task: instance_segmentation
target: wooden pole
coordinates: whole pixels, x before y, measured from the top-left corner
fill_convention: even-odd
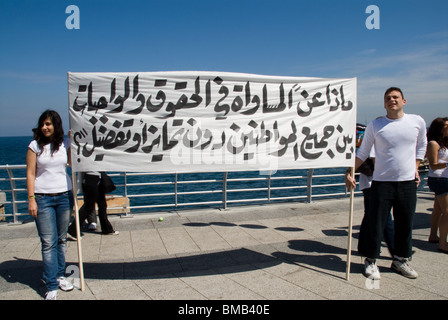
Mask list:
[[[80,282],[80,288],[82,292],[85,290],[84,281],[83,263],[82,254],[81,235],[79,219],[79,211],[77,199],[77,189],[78,191],[76,176],[76,172],[74,171],[72,165],[72,180],[73,192],[75,212],[76,234],[77,241],[78,257],[79,272]],[[70,85],[69,76],[70,72],[67,72],[67,85],[69,89]],[[71,120],[68,126],[70,126],[69,135],[70,140],[72,140],[71,125]],[[75,159],[73,156],[74,153],[71,147],[70,153],[71,160]],[[70,99],[68,96],[68,105],[70,110]]]
[[[81,235],[79,219],[79,210],[77,200],[77,189],[76,172],[72,172],[73,190],[74,198],[75,212],[76,234],[77,242],[78,256],[79,270],[80,284],[80,288],[82,292],[85,290],[84,281],[83,260],[82,254]]]
[[[354,187],[350,188],[350,198],[349,219],[348,231],[347,252],[346,273],[346,280],[349,281],[350,275],[351,256],[352,238],[353,213],[354,205]],[[355,178],[354,177],[355,171],[353,166],[351,169],[351,177]]]

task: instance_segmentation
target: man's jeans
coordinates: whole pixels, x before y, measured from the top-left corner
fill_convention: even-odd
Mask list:
[[[389,251],[393,258],[394,252],[394,238],[395,240],[394,231],[394,223],[392,217],[392,213],[390,213],[387,220],[383,235],[383,239],[386,243]],[[362,190],[364,198],[364,209],[365,215],[362,221],[361,226],[360,233],[364,233],[367,226],[366,225],[367,218],[365,217],[370,215],[371,205],[371,187],[366,189]],[[362,249],[362,243],[358,242],[358,243]]]
[[[417,187],[415,181],[391,182],[385,182],[373,181],[371,191],[371,206],[370,214],[366,215],[365,227],[360,233],[358,247],[359,255],[373,259],[379,257],[381,241],[383,237],[383,233],[392,207],[393,211],[395,230],[394,254],[400,257],[409,258],[412,253],[412,239],[413,217],[415,212],[417,199],[416,195]]]
[[[42,256],[44,267],[43,280],[45,281],[48,291],[55,290],[58,288],[58,278],[65,275],[65,263],[66,241],[66,236],[73,205],[73,196],[71,191],[56,195],[52,195],[36,194],[36,201],[38,209],[37,216],[35,220],[38,232],[41,240],[42,248]]]

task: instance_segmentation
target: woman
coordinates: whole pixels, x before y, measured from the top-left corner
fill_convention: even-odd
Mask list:
[[[34,218],[41,241],[44,269],[43,278],[47,287],[46,300],[56,300],[58,287],[65,292],[73,289],[73,285],[64,277],[65,271],[66,235],[73,205],[72,184],[69,176],[66,171],[67,164],[70,164],[70,140],[64,136],[62,121],[58,113],[52,110],[47,110],[39,117],[37,128],[33,129],[34,139],[29,145],[26,158],[27,170],[28,212]]]
[[[428,185],[431,191],[435,192],[434,209],[431,218],[431,232],[429,238],[429,242],[439,242],[438,250],[448,254],[448,245],[447,241],[448,227],[448,171],[447,167],[448,159],[448,117],[443,118],[436,118],[431,124],[428,130],[427,136],[428,140],[427,157],[429,164],[428,181]],[[437,238],[437,229],[439,229],[439,238]]]

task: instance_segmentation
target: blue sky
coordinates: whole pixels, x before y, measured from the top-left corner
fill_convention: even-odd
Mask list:
[[[47,108],[56,109],[61,115],[67,132],[68,126],[67,72],[118,72],[179,71],[190,70],[235,72],[285,76],[337,78],[358,77],[358,122],[367,123],[383,113],[383,92],[390,86],[402,87],[407,101],[406,112],[420,114],[429,124],[436,116],[448,116],[448,0],[384,0],[306,0],[68,0],[0,0],[0,136],[17,136],[30,135],[39,115]],[[66,29],[66,9],[70,4],[79,7],[80,29]],[[365,11],[370,4],[379,7],[380,29],[367,30],[365,23],[370,14]]]

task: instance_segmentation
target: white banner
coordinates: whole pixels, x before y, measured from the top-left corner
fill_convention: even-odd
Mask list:
[[[356,136],[356,79],[335,79],[267,76],[234,73],[190,71],[185,72],[97,73],[68,73],[70,127],[72,131],[72,167],[74,171],[182,172],[207,172],[294,169],[332,167],[348,167],[354,165]]]

